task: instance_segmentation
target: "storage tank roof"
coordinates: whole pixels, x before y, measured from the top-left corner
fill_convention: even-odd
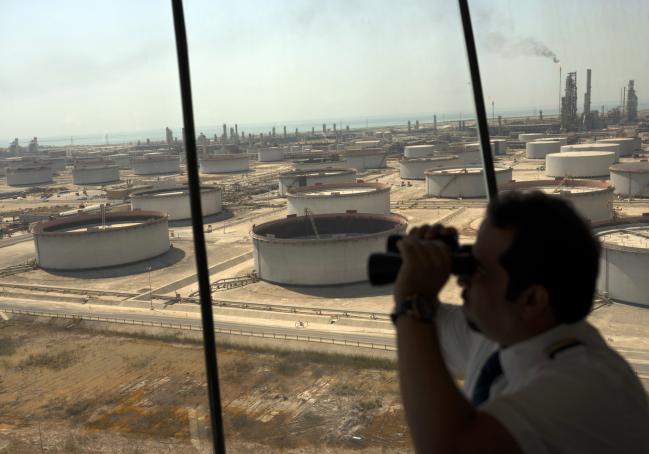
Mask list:
[[[437,169],[432,169],[425,171],[425,175],[434,175],[457,174],[482,174],[483,170],[482,166],[468,166],[466,167],[452,167]],[[503,172],[511,169],[510,168],[500,167],[495,167],[495,172]]]
[[[184,196],[189,194],[189,188],[186,186],[173,186],[175,187],[146,189],[135,191],[131,193],[131,198],[138,198],[167,197]],[[217,186],[201,186],[201,192],[218,191],[222,190]]]
[[[363,237],[368,237],[392,232],[396,233],[401,231],[407,226],[407,221],[403,216],[391,214],[344,213],[346,214],[324,214],[304,216],[291,216],[284,219],[267,222],[252,228],[252,234],[253,240],[260,241],[293,243],[300,242],[307,242],[311,244],[318,242],[325,242],[354,241]],[[317,230],[319,238],[314,233],[314,224]]]
[[[447,155],[441,155],[425,157],[405,158],[405,157],[401,159],[401,162],[411,163],[426,162],[434,162],[445,161],[460,158],[454,154],[449,154]]]
[[[389,191],[391,186],[381,183],[341,183],[339,184],[327,184],[301,187],[288,190],[288,195],[294,197],[325,197],[338,196],[343,197],[367,193]]]
[[[632,162],[620,163],[613,165],[608,169],[611,171],[630,173],[641,173],[639,174],[649,173],[649,161],[643,161],[639,162]]]
[[[344,174],[355,174],[357,170],[353,169],[329,168],[323,169],[297,170],[286,171],[279,174],[280,177],[298,177],[335,175]]]
[[[141,225],[165,221],[167,217],[165,214],[155,211],[141,211],[122,212],[109,212],[105,213],[103,224],[109,227],[106,229],[91,229],[102,225],[102,219],[101,213],[96,212],[91,214],[82,214],[65,217],[61,217],[50,221],[40,222],[34,227],[33,231],[34,235],[64,235],[68,234],[79,235],[90,233],[100,233],[109,230],[124,230],[137,227]]]
[[[611,156],[615,155],[615,152],[611,151],[587,151],[570,151],[555,153],[551,153],[546,156],[570,157],[579,157],[583,158]]]
[[[649,250],[649,225],[643,225],[645,226],[640,226],[625,228],[604,233],[599,235],[600,241],[606,244]]]
[[[636,217],[620,219],[595,224],[594,229],[597,236],[605,249],[613,249],[636,253],[649,254],[649,215],[645,215]]]
[[[201,158],[200,161],[222,161],[233,160],[244,159],[249,160],[248,156],[244,153],[240,153],[238,154],[223,154],[209,155]]]
[[[599,192],[613,192],[613,187],[606,181],[591,180],[579,179],[559,179],[555,180],[538,180],[511,182],[500,184],[498,188],[501,191],[521,190],[526,191],[532,191],[537,190],[549,194],[565,194],[567,193],[576,195],[581,194],[585,194]]]

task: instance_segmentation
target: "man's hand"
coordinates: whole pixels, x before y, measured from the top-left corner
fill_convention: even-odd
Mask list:
[[[452,260],[451,250],[447,244],[438,239],[451,236],[457,239],[457,230],[444,227],[439,224],[433,226],[425,225],[421,227],[412,229],[409,235],[397,243],[403,262],[396,280],[394,291],[394,301],[398,303],[414,295],[424,295],[436,298],[439,292],[447,281],[450,275]]]

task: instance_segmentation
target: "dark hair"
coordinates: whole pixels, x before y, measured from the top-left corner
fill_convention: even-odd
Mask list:
[[[500,258],[500,263],[507,271],[509,275],[507,298],[514,301],[529,285],[541,285],[548,291],[550,304],[558,320],[563,323],[572,323],[586,318],[592,307],[599,266],[600,244],[592,233],[587,222],[578,215],[570,202],[538,191],[524,192],[511,191],[502,194],[488,205],[487,220],[496,227],[513,229],[514,236],[510,247]]]

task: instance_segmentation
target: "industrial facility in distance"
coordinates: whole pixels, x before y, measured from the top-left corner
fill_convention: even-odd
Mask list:
[[[368,281],[368,256],[385,250],[388,239],[424,223],[441,223],[457,228],[462,243],[474,242],[487,202],[482,150],[474,119],[439,121],[436,115],[381,127],[352,128],[336,123],[304,131],[272,126],[264,133],[246,133],[237,125],[223,125],[221,134],[197,136],[201,208],[218,342],[263,348],[342,353],[393,360],[396,342],[389,316],[393,304],[390,287],[373,287]],[[201,323],[184,134],[176,137],[168,127],[164,139],[120,144],[46,146],[33,137],[25,147],[16,139],[0,152],[0,315],[34,317],[78,323],[84,328],[161,335],[176,339],[200,339]],[[608,109],[591,107],[593,73],[589,69],[579,90],[577,73],[571,71],[563,81],[560,114],[490,118],[490,152],[499,191],[539,191],[568,201],[591,226],[602,247],[593,322],[600,325],[641,376],[646,378],[648,357],[635,343],[637,326],[649,317],[649,168],[649,110],[640,110],[634,80],[621,89],[619,105]],[[459,287],[451,279],[442,293],[445,302],[461,305]],[[329,386],[308,375],[322,390]]]

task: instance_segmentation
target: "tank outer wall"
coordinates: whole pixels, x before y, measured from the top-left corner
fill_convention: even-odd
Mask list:
[[[441,173],[444,171],[437,171],[433,170],[425,173],[427,195],[435,197],[453,198],[466,197],[486,197],[485,182],[483,172],[461,173]],[[495,171],[497,184],[499,185],[511,181],[513,173],[512,168],[496,168]]]
[[[200,161],[200,169],[202,173],[209,174],[227,173],[244,172],[249,170],[249,157],[245,154],[239,157],[234,157],[230,159],[223,159],[215,160],[205,159]]]
[[[309,171],[304,172],[307,174],[305,179],[295,175],[284,175],[280,174],[279,178],[278,195],[281,196],[286,196],[288,190],[292,188],[297,188],[319,184],[352,183],[356,182],[356,173],[351,169],[345,169],[340,171],[340,173],[320,174],[307,175]],[[333,171],[339,169],[325,169],[322,171]],[[303,186],[299,184],[304,183]]]
[[[303,192],[305,188],[301,191],[289,191],[287,194],[287,210],[289,215],[293,214],[304,215],[307,208],[312,214],[320,214],[343,213],[350,211],[355,211],[361,213],[390,214],[390,186],[378,184],[374,191],[348,194],[325,196],[305,196]],[[331,190],[335,191],[337,185],[326,185],[332,186]],[[342,185],[338,188],[343,189],[351,187]],[[315,186],[310,187],[315,190],[322,187]],[[365,184],[359,184],[361,188]]]
[[[131,204],[132,210],[154,211],[158,211],[167,215],[170,221],[191,219],[191,212],[188,189],[179,189],[183,194],[155,197],[152,195],[145,195],[139,196],[134,194],[131,200]],[[208,216],[213,215],[221,211],[222,207],[222,193],[220,188],[210,188],[210,190],[201,190],[201,204],[203,216]]]
[[[380,153],[375,153],[371,154],[367,153],[349,154],[345,155],[344,159],[348,168],[352,168],[361,171],[368,169],[386,168],[386,154],[382,152]]]
[[[259,277],[263,280],[277,284],[311,286],[323,286],[349,284],[367,281],[367,261],[371,253],[385,250],[388,235],[403,233],[406,227],[404,222],[385,232],[364,236],[359,236],[343,239],[334,239],[303,241],[286,241],[278,242],[263,240],[253,234],[253,252],[255,268]]]
[[[131,161],[134,175],[148,175],[169,174],[180,173],[180,157],[174,157],[167,159],[140,159],[136,158]]]
[[[60,270],[78,270],[100,268],[127,264],[149,259],[163,254],[168,251],[171,246],[169,239],[167,219],[163,217],[149,223],[144,223],[134,227],[110,229],[104,231],[67,233],[61,232],[34,234],[38,263],[43,269]]]
[[[404,151],[404,157],[409,158],[413,158],[429,156],[433,155],[435,151],[434,145],[412,145],[408,146],[405,146]]]
[[[99,167],[83,167],[73,168],[72,174],[73,178],[73,183],[77,185],[89,185],[106,183],[118,181],[120,180],[119,168],[116,164],[111,166]]]
[[[51,167],[47,166],[32,168],[27,169],[7,167],[5,171],[7,185],[12,186],[26,186],[47,183],[51,183],[53,180],[53,172]]]
[[[563,152],[559,153],[551,153],[546,156],[546,168],[545,172],[547,176],[556,177],[595,177],[608,176],[609,172],[609,167],[616,162],[617,155],[613,152]]]
[[[278,147],[273,147],[271,148],[263,149],[258,152],[258,162],[273,162],[282,161],[284,158],[284,154],[282,149]]]
[[[428,170],[451,167],[461,167],[462,164],[456,155],[442,155],[429,158],[421,158],[409,160],[407,159],[403,159],[399,161],[400,173],[400,178],[405,179],[425,180],[425,172]]]
[[[592,188],[592,191],[579,192],[561,192],[559,187],[559,191],[551,195],[570,201],[581,216],[593,223],[606,221],[611,219],[613,215],[613,187],[605,181],[585,180],[575,180],[567,179],[563,182],[552,180],[535,180],[507,183],[498,188],[502,192],[513,190],[526,191],[531,191],[546,187],[557,187],[561,184],[568,191],[572,188]]]
[[[598,144],[619,144],[619,156],[623,157],[625,156],[629,156],[636,152],[640,151],[640,147],[638,145],[639,139],[633,138],[610,138],[606,139],[600,139],[595,142]]]
[[[603,243],[600,259],[600,271],[597,286],[599,292],[607,292],[609,298],[639,305],[649,306],[649,269],[649,252],[627,251],[620,248],[613,248]]]
[[[644,173],[632,172],[626,172],[622,170],[610,170],[610,181],[615,189],[614,193],[632,197],[649,197],[649,172]]]
[[[561,150],[561,142],[557,141],[549,140],[543,140],[541,141],[532,141],[526,143],[526,157],[529,159],[545,159],[546,155],[552,153],[559,153]]]

